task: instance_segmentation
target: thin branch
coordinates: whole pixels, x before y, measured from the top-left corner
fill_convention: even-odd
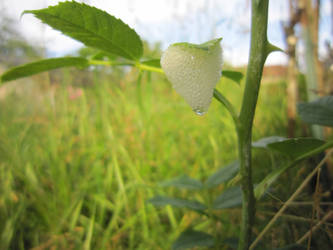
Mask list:
[[[216,100],[223,104],[228,111],[232,117],[234,121],[236,128],[239,126],[239,121],[238,116],[233,106],[228,100],[225,96],[224,96],[216,89],[214,89],[214,93],[213,94]]]
[[[289,203],[289,206],[313,206],[315,203],[311,201],[297,201]],[[319,202],[318,205],[321,206],[329,205],[333,205],[333,202]],[[270,202],[263,202],[265,203],[260,203],[260,205],[272,205],[272,203]],[[277,201],[278,202],[274,205],[279,204],[283,205],[287,202]]]
[[[325,215],[314,227],[310,227],[312,228],[297,241],[297,244],[302,244],[306,239],[308,237],[312,235],[312,233],[319,229],[321,225],[325,223],[326,220],[333,216],[333,211],[331,211]]]
[[[312,233],[312,228],[313,224],[312,224],[315,218],[315,215],[316,209],[318,206],[319,199],[318,201],[319,188],[320,178],[321,170],[319,167],[316,180],[316,184],[314,198],[315,200],[312,209],[312,217],[311,219],[312,221],[310,225],[310,236],[308,241],[307,248],[310,250],[311,245]]]
[[[312,219],[298,216],[289,214],[283,214],[279,217],[290,220],[306,222],[307,223],[311,223]],[[260,211],[261,214],[273,215],[277,214],[273,212]],[[325,222],[322,224],[329,226],[333,226],[333,223]],[[315,218],[314,222],[319,222],[322,220],[316,220]]]

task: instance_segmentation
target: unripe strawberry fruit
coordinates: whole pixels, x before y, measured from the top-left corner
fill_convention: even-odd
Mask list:
[[[163,54],[161,60],[161,65],[168,79],[172,84],[173,88],[181,95],[197,114],[202,115],[207,111],[212,99],[214,89],[221,76],[222,66],[222,50],[220,45],[221,37],[199,45],[186,43],[176,43],[169,46],[167,50]]]

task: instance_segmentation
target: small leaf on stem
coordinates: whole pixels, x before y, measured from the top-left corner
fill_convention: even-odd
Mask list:
[[[237,173],[239,169],[239,162],[237,161],[221,168],[209,177],[208,178],[204,184],[206,188],[212,188],[216,186],[226,182],[233,178]]]
[[[193,200],[188,200],[177,198],[173,198],[162,196],[156,196],[151,199],[147,201],[156,206],[161,206],[170,205],[174,207],[182,208],[186,208],[197,211],[202,211],[206,209],[207,207],[203,204],[197,201]]]
[[[189,229],[182,233],[176,240],[173,244],[172,246],[172,250],[179,250],[192,248],[197,247],[211,247],[215,245],[215,240],[213,236],[209,234],[202,232]]]
[[[292,158],[296,158],[313,150],[314,149],[319,147],[326,143],[324,141],[314,138],[293,138],[291,139],[287,139],[283,141],[280,141],[268,144],[268,148],[278,151],[283,154],[291,156]]]
[[[333,96],[325,96],[314,101],[307,103],[299,103],[297,107],[298,113],[303,121],[307,123],[333,127]]]
[[[242,192],[240,186],[236,186],[228,189],[225,191],[219,196],[216,199],[213,203],[213,209],[223,209],[236,207],[241,205],[242,203]]]
[[[257,148],[268,148],[268,145],[272,143],[279,142],[281,142],[288,139],[283,137],[277,136],[271,136],[269,137],[262,138],[254,142],[252,142],[252,147]]]
[[[175,187],[183,189],[195,190],[199,190],[203,188],[203,186],[201,182],[186,175],[182,175],[173,179],[160,183],[160,186],[165,187]]]
[[[236,71],[227,70],[223,70],[222,73],[222,77],[225,77],[232,80],[238,84],[239,85],[240,85],[242,78],[243,80],[244,75],[243,73]]]

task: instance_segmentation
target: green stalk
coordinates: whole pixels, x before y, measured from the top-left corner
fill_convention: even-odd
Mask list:
[[[240,164],[240,169],[242,193],[242,221],[238,249],[241,250],[248,249],[251,243],[252,229],[254,223],[255,211],[255,200],[252,179],[252,169],[251,162],[252,158],[251,154],[252,132],[252,128],[258,96],[264,63],[269,52],[273,51],[275,49],[267,42],[267,30],[268,8],[269,0],[252,0],[251,23],[251,38],[250,53],[247,71],[244,95],[241,109],[239,117],[238,137],[238,141]]]
[[[143,64],[139,62],[134,62],[130,61],[126,62],[108,61],[98,60],[89,60],[89,64],[91,65],[95,65],[114,66],[135,66],[139,69],[148,71],[153,72],[161,73],[164,74],[163,70],[160,68]]]

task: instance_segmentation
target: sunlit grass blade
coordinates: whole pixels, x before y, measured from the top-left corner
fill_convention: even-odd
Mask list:
[[[83,249],[86,250],[90,250],[91,248],[91,244],[94,227],[95,221],[96,206],[94,206],[93,213],[89,223],[89,225],[86,232],[85,240],[83,244]]]

